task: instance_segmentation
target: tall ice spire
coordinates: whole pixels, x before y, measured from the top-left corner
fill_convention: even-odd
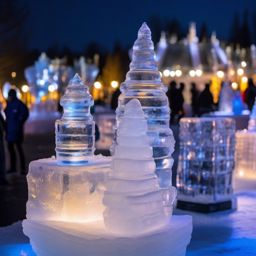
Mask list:
[[[116,111],[117,127],[124,115],[125,110],[125,106],[130,100],[137,99],[140,103],[143,111],[145,115],[148,127],[147,135],[149,136],[150,141],[150,145],[153,149],[153,156],[156,166],[156,173],[160,187],[166,191],[165,204],[168,208],[171,205],[170,200],[172,192],[172,170],[173,160],[171,156],[174,150],[174,145],[175,143],[172,131],[169,126],[170,120],[170,110],[167,96],[166,95],[166,88],[161,81],[160,73],[158,69],[155,57],[154,46],[151,37],[151,32],[146,23],[143,23],[138,32],[138,36],[133,47],[132,60],[130,65],[130,69],[126,76],[126,80],[121,85],[121,95],[119,96],[118,107]],[[119,145],[118,139],[112,148],[112,154],[115,150],[115,147]],[[134,133],[137,132],[135,128]]]
[[[130,64],[130,70],[127,74],[125,83],[128,84],[134,83],[136,81],[138,82],[143,81],[144,84],[147,81],[156,85],[162,86],[160,74],[158,70],[154,49],[154,45],[151,36],[151,32],[149,28],[145,22],[144,22],[140,28],[138,32],[138,37],[134,44],[133,49],[132,56],[132,60]]]

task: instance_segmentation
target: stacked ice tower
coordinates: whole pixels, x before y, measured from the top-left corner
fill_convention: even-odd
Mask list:
[[[256,172],[256,160],[255,156],[256,148],[256,100],[250,116],[250,118],[248,126],[248,130],[236,131],[236,157],[235,188],[238,189],[244,189],[244,188],[248,189],[248,187],[255,188]]]
[[[165,199],[165,203],[167,207],[171,207],[171,200],[172,170],[173,160],[171,156],[174,150],[174,145],[175,143],[172,131],[169,127],[170,112],[168,100],[166,93],[166,87],[162,84],[160,75],[155,58],[154,47],[151,37],[151,31],[144,22],[138,32],[138,37],[133,46],[132,60],[130,64],[130,71],[127,73],[125,82],[121,86],[122,93],[119,97],[118,107],[116,111],[117,119],[117,127],[120,122],[120,120],[124,114],[124,107],[130,100],[135,98],[139,100],[146,117],[148,125],[148,131],[147,133],[150,139],[150,144],[153,148],[153,155],[156,165],[156,175],[157,175],[160,187],[166,190]]]
[[[117,144],[112,161],[112,171],[106,185],[106,189],[103,201],[106,207],[104,214],[105,225],[111,231],[118,234],[127,235],[141,234],[158,229],[167,225],[169,221],[169,214],[164,211],[164,206],[163,202],[164,194],[164,190],[160,189],[155,171],[156,167],[153,157],[153,153],[149,138],[147,134],[148,127],[146,118],[142,109],[140,103],[137,99],[133,99],[126,104],[124,114],[121,119],[117,131]],[[174,190],[170,201],[174,201],[177,192]]]
[[[61,119],[56,121],[56,152],[57,158],[41,159],[30,163],[28,177],[27,175],[28,187],[27,218],[33,220],[48,220],[78,222],[85,222],[92,218],[101,220],[103,211],[102,200],[103,192],[102,188],[106,174],[109,170],[109,166],[110,160],[105,157],[99,156],[94,156],[94,138],[95,124],[90,113],[90,107],[94,104],[87,86],[83,84],[79,76],[76,74],[69,84],[64,95],[61,100],[61,104],[64,109],[64,113]]]

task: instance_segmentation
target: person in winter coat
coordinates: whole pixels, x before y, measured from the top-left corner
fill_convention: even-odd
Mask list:
[[[10,169],[7,173],[17,172],[17,167],[16,154],[15,149],[17,149],[19,157],[20,162],[21,174],[26,174],[25,159],[24,151],[23,150],[22,145],[24,137],[24,130],[23,132],[25,122],[29,116],[29,111],[26,105],[21,101],[17,97],[16,90],[11,89],[8,94],[8,99],[7,106],[5,110],[6,120],[6,139],[8,144],[8,148],[10,156]]]
[[[201,116],[208,113],[212,112],[214,108],[213,109],[214,105],[213,98],[211,91],[210,93],[210,85],[208,82],[206,85],[205,83],[205,88],[200,94],[198,98],[198,115]]]
[[[5,167],[6,169],[5,162],[5,158],[4,141],[4,133],[5,121],[2,115],[2,109],[1,111],[2,106],[0,104],[0,186],[7,185],[8,185],[8,183],[5,176]]]

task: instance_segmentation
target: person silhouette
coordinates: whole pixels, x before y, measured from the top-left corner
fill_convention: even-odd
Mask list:
[[[166,92],[169,101],[169,105],[171,110],[171,116],[170,120],[171,124],[173,124],[177,123],[184,113],[183,107],[184,99],[183,94],[183,90],[185,85],[182,83],[178,86],[176,82],[175,81],[171,81],[168,89],[167,94]]]
[[[111,108],[112,110],[116,110],[116,109],[118,105],[118,98],[121,93],[120,89],[118,87],[113,93],[111,99]]]
[[[214,105],[212,93],[210,91],[210,83],[206,83],[208,84],[205,84],[205,88],[204,89],[200,94],[198,98],[198,115],[201,116],[205,114],[209,113],[213,111],[213,103]]]
[[[6,166],[5,165],[5,158],[4,141],[4,135],[5,121],[2,114],[2,107],[0,103],[0,185],[8,185],[8,183],[5,176],[5,170]]]
[[[253,107],[256,95],[256,87],[254,83],[252,78],[249,78],[248,81],[248,88],[246,89],[244,94],[245,98],[245,102],[247,105],[249,110],[251,111]]]
[[[198,116],[198,103],[199,91],[197,90],[196,83],[192,82],[191,85],[191,90],[190,88],[191,95],[191,99],[192,115],[194,116]]]
[[[7,105],[5,109],[6,121],[6,139],[8,144],[8,148],[10,156],[10,170],[7,172],[10,173],[17,172],[16,165],[16,155],[15,148],[17,149],[19,157],[20,162],[21,174],[26,174],[25,160],[25,156],[23,150],[22,145],[24,137],[24,130],[23,132],[25,122],[29,116],[29,111],[26,105],[22,101],[17,98],[17,94],[15,89],[11,89],[8,94],[8,98]]]

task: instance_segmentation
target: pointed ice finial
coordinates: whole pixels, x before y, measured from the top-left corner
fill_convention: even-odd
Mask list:
[[[138,32],[138,38],[145,37],[149,37],[151,40],[151,32],[149,28],[146,23],[145,21],[140,28]]]
[[[75,87],[83,85],[81,86],[85,86],[84,85],[81,78],[77,72],[72,79],[70,81],[68,85],[68,87],[75,86]]]
[[[75,75],[70,81],[66,89],[65,93],[62,97],[60,103],[63,106],[64,110],[63,118],[64,118],[73,119],[71,118],[87,119],[91,116],[90,112],[90,108],[93,104],[93,100],[91,95],[90,95],[88,87],[85,85],[79,75],[76,73]]]
[[[138,32],[138,37],[133,46],[132,59],[130,66],[130,70],[127,74],[126,79],[126,83],[132,83],[132,81],[143,81],[141,80],[160,83],[161,81],[160,74],[158,70],[154,49],[154,45],[151,38],[151,32],[149,28],[146,23],[143,23]]]
[[[141,117],[139,118],[144,117],[144,112],[143,112],[141,104],[139,100],[138,99],[134,99],[130,100],[125,106],[124,115],[126,117],[130,116],[128,117],[132,117],[136,118],[139,117]]]
[[[158,47],[165,48],[167,47],[167,43],[166,34],[163,30],[161,33],[160,41],[159,39]]]
[[[211,35],[211,43],[214,45],[219,43],[219,42],[217,38],[216,33],[214,30]]]
[[[191,42],[196,42],[194,43],[198,42],[198,39],[196,33],[196,24],[195,22],[191,22],[189,28],[188,37],[188,41]]]

